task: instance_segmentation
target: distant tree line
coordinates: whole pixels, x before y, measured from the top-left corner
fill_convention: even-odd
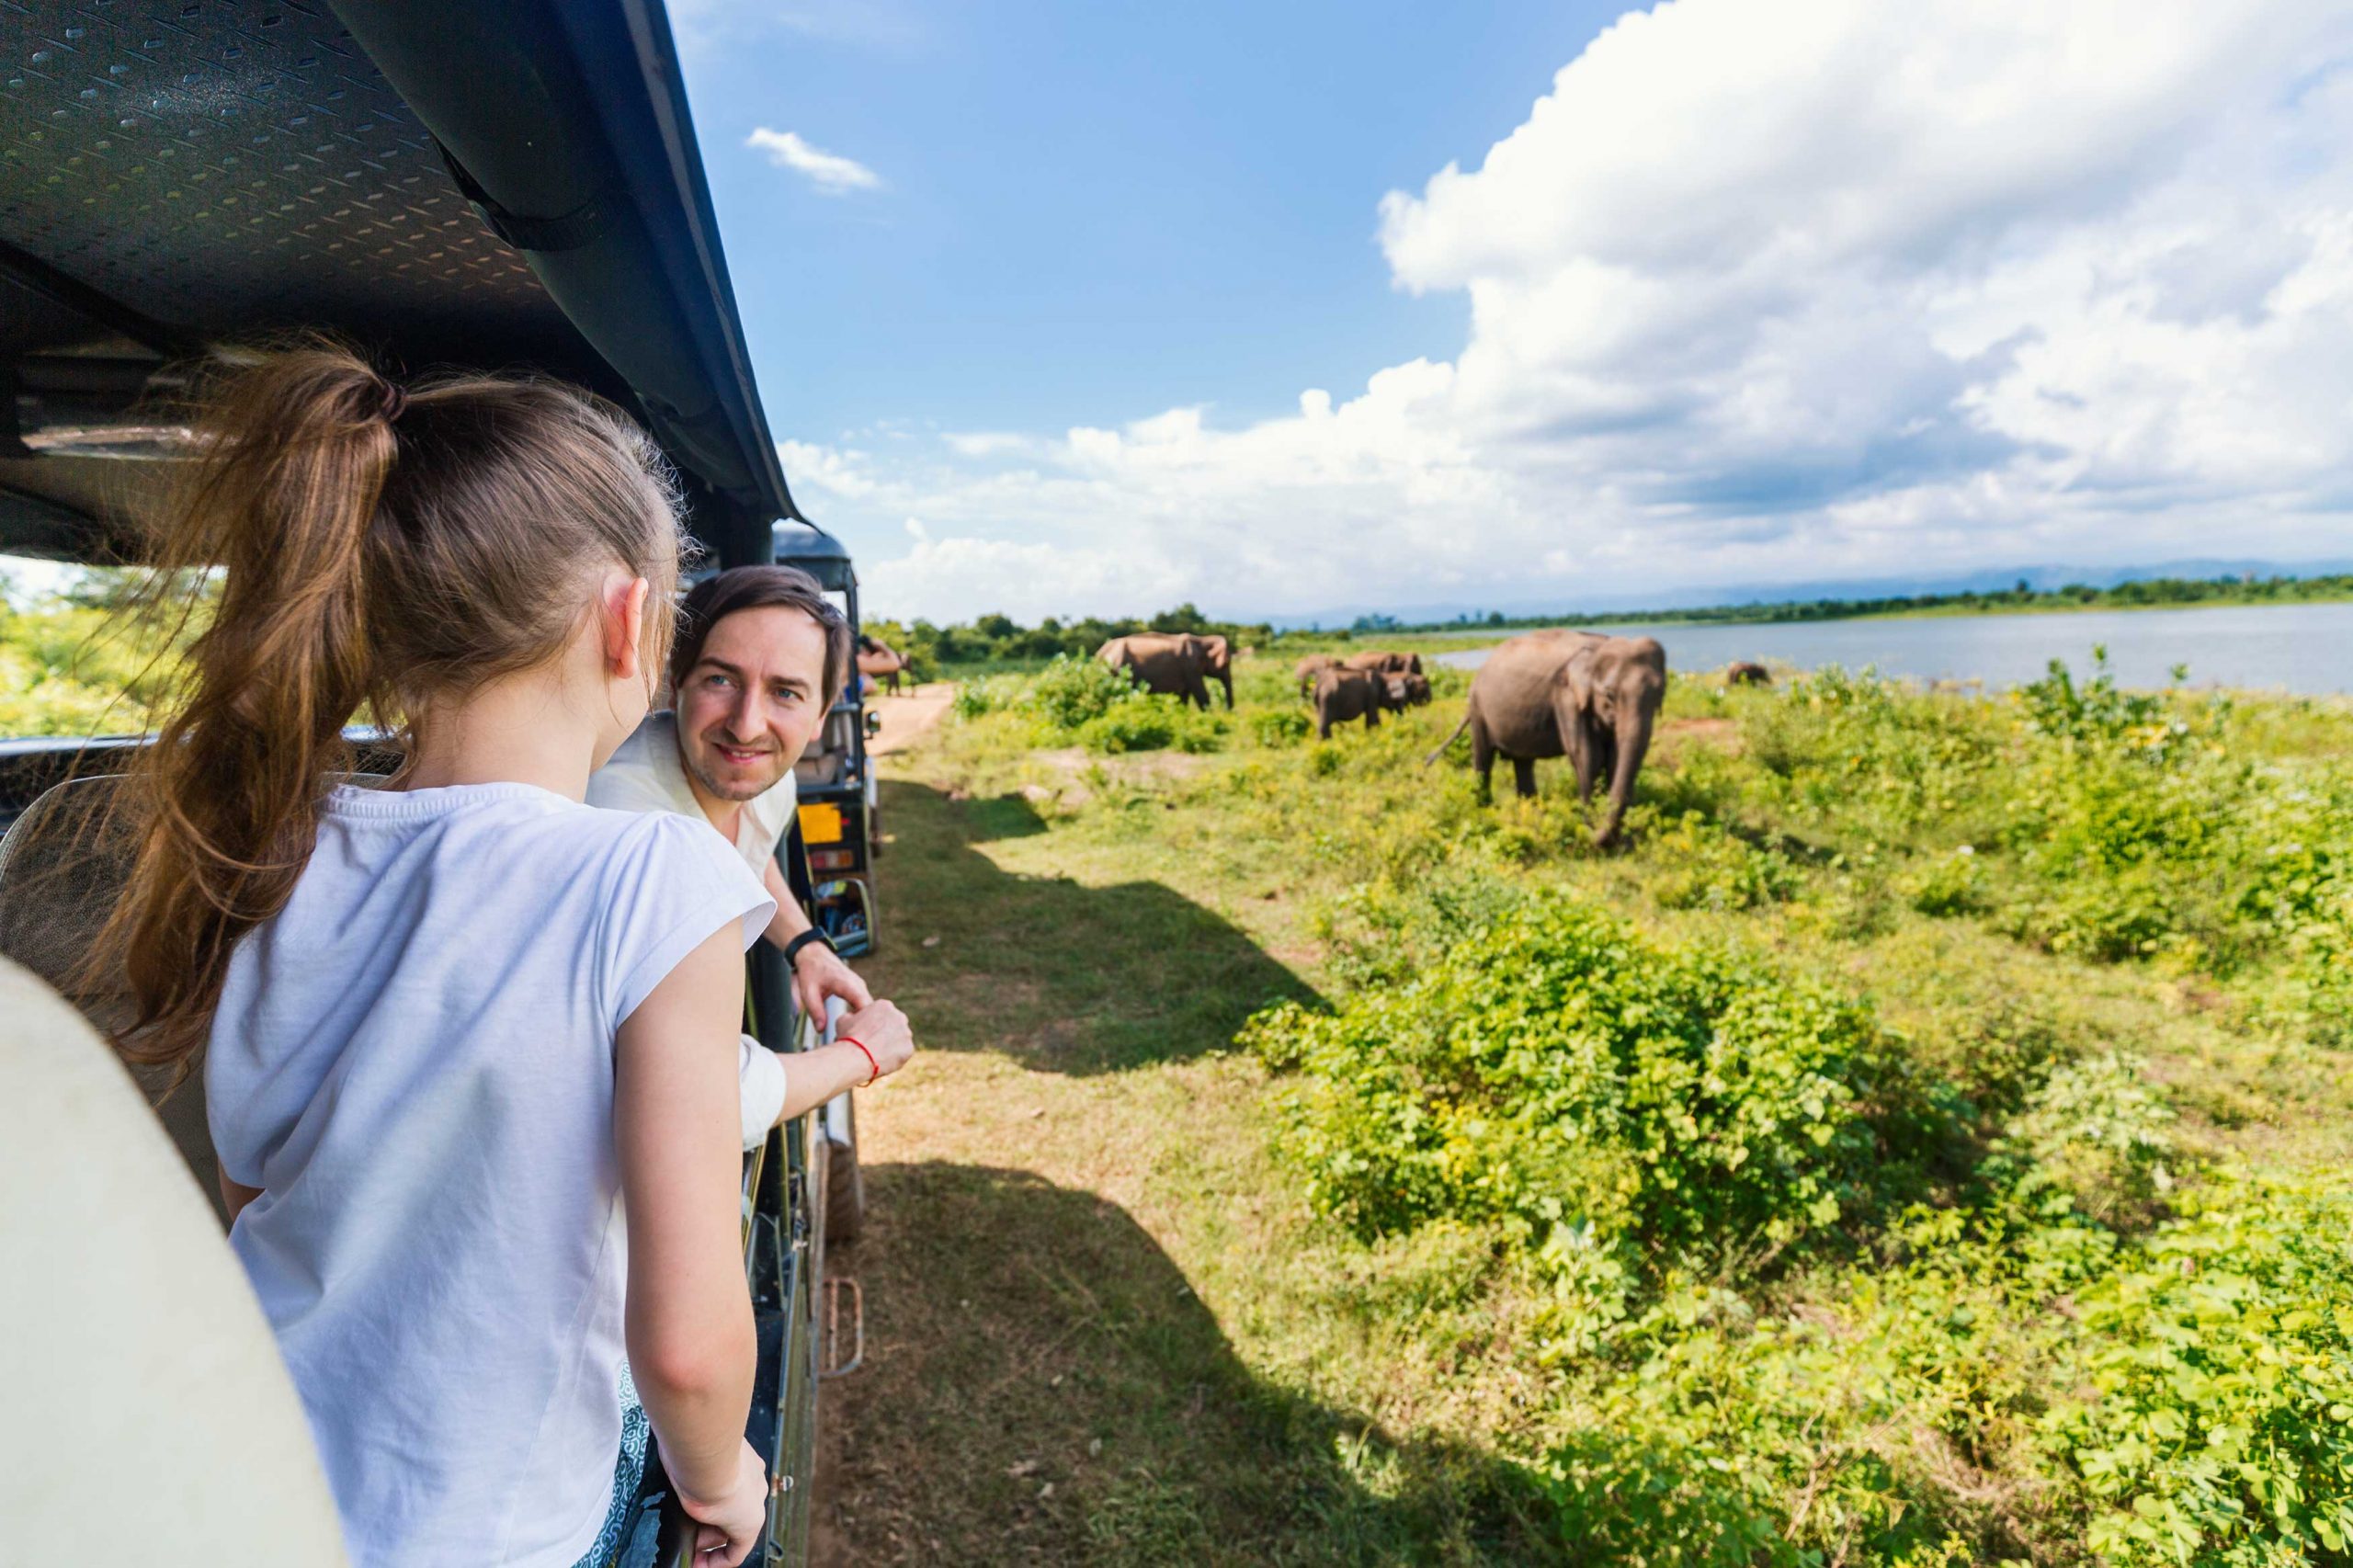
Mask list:
[[[1062,653],[1086,657],[1109,638],[1144,631],[1221,633],[1241,647],[1276,647],[1290,637],[1325,642],[1370,633],[1505,631],[1568,624],[1799,622],[1920,612],[1989,613],[2033,608],[2126,608],[2210,604],[2276,604],[2353,599],[2353,573],[2329,575],[2143,579],[2102,588],[2082,584],[2039,591],[2021,579],[2012,589],[1862,598],[1835,598],[1684,608],[1509,616],[1498,611],[1463,613],[1451,620],[1407,624],[1382,613],[1358,616],[1347,629],[1277,632],[1267,624],[1212,620],[1190,602],[1146,618],[1047,618],[1032,628],[995,613],[944,626],[926,620],[870,619],[864,630],[914,660],[919,679],[955,667],[1040,665]]]
[[[2022,579],[2011,589],[1859,598],[1824,598],[1699,608],[1597,612],[1565,611],[1538,615],[1506,616],[1500,612],[1466,613],[1452,619],[1404,626],[1388,617],[1361,617],[1357,628],[1439,632],[1476,628],[1521,629],[1567,624],[1642,623],[1769,623],[1825,620],[1881,615],[1941,611],[1991,613],[2025,608],[2132,608],[2211,604],[2261,605],[2353,599],[2353,573],[2306,576],[2220,576],[2209,579],[2157,578],[2129,581],[2107,588],[2077,584],[2040,591]]]

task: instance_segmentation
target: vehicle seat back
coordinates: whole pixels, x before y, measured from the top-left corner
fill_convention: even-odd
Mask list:
[[[15,960],[66,996],[102,1031],[127,1023],[131,1009],[127,989],[119,976],[85,972],[85,962],[118,902],[136,855],[136,836],[130,813],[115,810],[127,778],[121,775],[99,775],[67,780],[42,793],[0,837],[0,958]],[[175,1088],[164,1071],[133,1069],[134,1075],[222,1225],[227,1223],[199,1071]],[[383,776],[354,773],[342,781],[373,784]]]
[[[140,1556],[180,1562],[327,1568],[346,1562],[337,1518],[299,1400],[243,1272],[114,1053],[63,999],[23,967],[0,960],[0,1323],[7,1326],[0,1360],[10,1442],[0,1479],[0,1561],[32,1563]]]
[[[119,975],[85,973],[83,968],[126,882],[137,847],[127,814],[113,810],[126,780],[120,774],[70,779],[43,792],[0,839],[0,956],[17,962],[73,1001],[97,1029],[108,1030],[129,1021],[128,992]],[[162,1072],[131,1070],[223,1227],[228,1222],[207,1120],[200,1072],[173,1090]]]

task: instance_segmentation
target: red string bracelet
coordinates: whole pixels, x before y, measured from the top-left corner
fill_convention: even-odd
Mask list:
[[[879,1063],[867,1047],[854,1037],[844,1035],[836,1037],[838,1041],[854,1045],[870,1062],[870,1074],[867,1085],[862,1086],[870,1086],[880,1078]]]

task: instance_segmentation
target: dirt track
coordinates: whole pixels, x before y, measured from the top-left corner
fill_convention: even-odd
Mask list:
[[[938,722],[948,709],[955,689],[949,682],[911,687],[904,696],[880,695],[869,699],[868,710],[881,715],[881,728],[869,747],[870,755],[881,756],[904,749]]]

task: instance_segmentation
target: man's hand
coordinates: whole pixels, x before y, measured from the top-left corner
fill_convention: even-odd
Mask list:
[[[825,1001],[829,997],[839,997],[852,1013],[871,1006],[872,996],[865,982],[839,957],[821,942],[811,941],[794,957],[793,984],[796,996],[806,1016],[822,1024],[826,1016]]]

